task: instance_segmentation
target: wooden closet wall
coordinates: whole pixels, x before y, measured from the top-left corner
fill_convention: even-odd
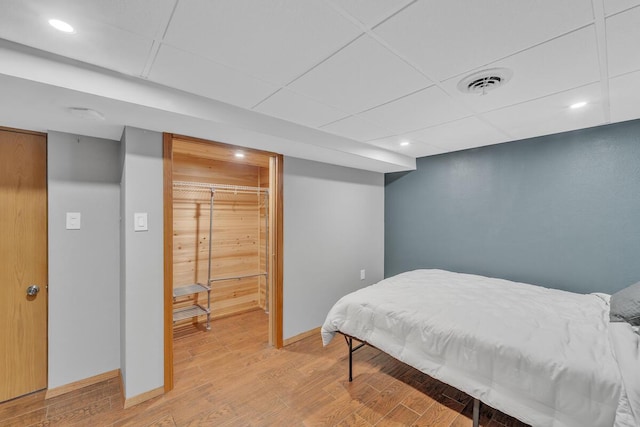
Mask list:
[[[259,274],[267,271],[267,258],[268,228],[266,220],[267,208],[271,200],[262,193],[215,191],[214,198],[211,267],[211,279]],[[235,159],[228,148],[216,151],[216,146],[211,144],[173,139],[172,182],[181,181],[237,186],[269,188],[270,176],[268,159],[261,161],[254,159]],[[173,287],[191,283],[207,283],[209,245],[209,197],[183,196],[177,190],[173,196]],[[256,309],[267,309],[267,276],[262,275],[251,277],[216,281],[211,283],[211,320]],[[192,296],[176,298],[174,308],[199,303],[206,306],[206,292]],[[193,322],[192,318],[175,322],[174,327]],[[201,316],[197,321],[204,322],[207,316]]]

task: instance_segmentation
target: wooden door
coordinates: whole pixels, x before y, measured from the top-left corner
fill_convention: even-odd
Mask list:
[[[41,134],[0,129],[0,379],[0,402],[46,388],[47,384],[47,204],[46,179],[46,137]],[[27,290],[30,285],[39,286],[39,292],[29,296]]]

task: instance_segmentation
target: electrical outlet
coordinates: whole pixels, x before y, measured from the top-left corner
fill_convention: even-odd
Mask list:
[[[360,280],[365,280],[365,269],[361,269],[360,272]]]

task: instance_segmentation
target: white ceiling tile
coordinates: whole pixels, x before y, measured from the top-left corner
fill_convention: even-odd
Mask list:
[[[359,141],[366,141],[386,137],[394,133],[364,119],[355,116],[351,116],[321,127],[323,130],[332,133]]]
[[[162,36],[158,33],[164,30],[173,10],[176,0],[105,0],[97,1],[75,0],[27,0],[32,5],[38,3],[43,6],[42,10],[46,10],[56,14],[69,15],[70,17],[86,18],[134,33],[144,35],[151,38]]]
[[[394,136],[368,141],[366,143],[391,151],[415,157],[422,157],[430,155],[440,154],[446,152],[447,150],[440,147],[433,146],[416,140],[404,135],[397,135],[399,136]],[[405,141],[411,144],[404,146],[400,144]]]
[[[379,23],[407,5],[414,0],[340,0],[332,3],[346,12],[366,26],[370,27]]]
[[[242,107],[249,108],[275,91],[278,87],[211,61],[174,48],[166,45],[162,45],[149,75],[149,80],[168,86]]]
[[[510,0],[491,0],[483,1],[417,1],[373,30],[399,52],[433,78],[443,80],[497,60],[592,22],[593,16],[591,1],[583,0],[519,2]]]
[[[401,147],[400,143],[407,142],[412,142],[407,136],[403,135],[393,135],[389,136],[386,136],[382,138],[371,139],[365,143],[375,145],[379,147],[387,147],[390,149]]]
[[[640,54],[638,54],[638,46],[640,46],[640,7],[618,14],[606,19],[606,33],[610,76],[617,76],[627,72],[634,71],[640,69]]]
[[[490,112],[483,115],[485,119],[500,129],[511,135],[516,139],[522,139],[536,136],[556,133],[599,125],[604,123],[604,115],[601,100],[601,85],[597,83],[506,108]],[[573,104],[578,102],[587,102],[587,106],[579,109],[568,108]]]
[[[458,119],[471,114],[435,85],[402,98],[367,111],[359,115],[384,126],[398,133],[403,133]]]
[[[640,71],[630,73],[614,78],[610,79],[609,89],[611,116],[612,122],[616,122],[636,119],[640,117]]]
[[[505,142],[512,139],[474,116],[411,133],[406,136],[412,139],[432,146],[441,148],[447,151],[454,151]]]
[[[276,117],[297,123],[313,127],[317,127],[334,121],[349,115],[346,113],[325,105],[289,90],[283,88],[253,109],[257,111]]]
[[[609,15],[640,5],[640,0],[604,0],[604,6],[605,14]]]
[[[505,85],[483,95],[462,93],[456,87],[461,78],[457,77],[443,83],[447,91],[479,112],[484,112],[527,101],[598,81],[600,77],[594,27],[589,26],[509,57],[503,60],[490,64],[485,68],[503,67],[511,69],[513,73],[511,80]]]
[[[410,66],[368,36],[363,36],[291,84],[290,88],[326,104],[349,112],[356,113],[403,96],[430,85],[430,81]]]
[[[398,152],[418,158],[419,157],[423,157],[442,154],[452,150],[434,146],[424,143],[416,143],[407,147],[403,151],[398,150]]]
[[[404,135],[393,135],[391,136],[365,141],[366,143],[381,147],[394,151],[400,151],[406,148],[400,144],[406,142],[412,143],[416,141],[410,141],[410,139]]]
[[[10,5],[3,4],[0,22],[0,38],[12,41],[63,56],[127,74],[137,76],[141,74],[152,44],[152,38],[111,25],[100,20],[94,20],[92,14],[85,16],[83,10],[56,8],[57,4],[63,5],[72,2],[46,2],[42,1],[28,2],[9,1]],[[66,34],[56,30],[48,24],[48,20],[55,16],[66,20],[75,28],[75,34]]]
[[[94,1],[72,0],[2,0],[2,8],[3,14],[9,14],[12,19],[25,19],[29,25],[40,23],[44,25],[52,18],[64,20],[76,27],[83,23],[87,26],[97,23],[151,38],[158,36],[159,31],[163,31],[173,9],[176,0],[110,0]],[[9,16],[5,16],[3,20],[8,20]]]
[[[281,84],[286,84],[358,36],[362,31],[321,0],[300,1],[296,0],[265,1],[237,0],[211,1],[207,0],[190,0],[179,2],[166,35],[165,42],[264,79]]]

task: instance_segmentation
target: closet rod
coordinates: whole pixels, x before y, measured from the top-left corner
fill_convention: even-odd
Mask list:
[[[257,273],[242,275],[233,276],[229,276],[214,278],[210,279],[209,282],[224,281],[238,279],[249,278],[261,276],[265,276],[269,273],[263,272],[261,273]]]
[[[173,189],[194,190],[223,191],[234,192],[268,193],[268,188],[259,187],[243,186],[224,184],[207,183],[183,181],[173,181]]]

